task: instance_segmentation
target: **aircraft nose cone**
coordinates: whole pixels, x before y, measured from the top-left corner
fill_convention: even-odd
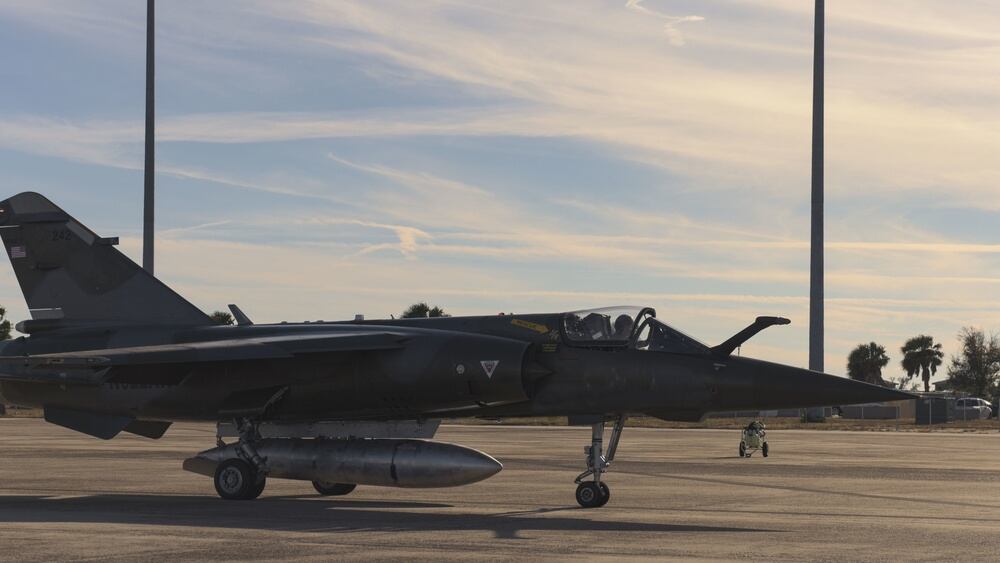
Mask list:
[[[784,403],[795,404],[802,407],[845,405],[863,403],[911,399],[912,395],[899,391],[824,373],[784,366],[773,367],[765,366],[758,372],[758,380],[762,387]]]
[[[755,405],[767,405],[756,408],[767,409],[797,408],[846,405],[864,403],[914,399],[914,395],[903,392],[828,374],[785,365],[747,359],[742,367],[753,374],[753,392]]]

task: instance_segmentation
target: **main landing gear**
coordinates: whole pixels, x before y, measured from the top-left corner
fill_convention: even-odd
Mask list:
[[[260,454],[257,448],[261,446],[261,437],[259,426],[261,422],[259,418],[238,418],[233,421],[238,437],[237,443],[227,446],[219,435],[217,446],[225,452],[224,459],[214,468],[214,483],[216,491],[221,498],[228,500],[252,500],[258,498],[265,488],[269,470],[268,459]],[[349,494],[356,488],[356,484],[317,481],[312,481],[313,486],[318,493],[324,496],[341,496]]]
[[[354,491],[357,485],[356,484],[334,483],[329,483],[318,481],[312,481],[313,486],[318,493],[324,496],[343,496],[349,494]]]
[[[602,455],[603,439],[606,423],[602,421],[592,425],[592,436],[591,445],[584,448],[586,458],[587,470],[578,476],[575,481],[578,485],[576,492],[576,499],[582,508],[596,508],[606,505],[610,498],[610,488],[601,479],[602,474],[606,472],[614,458],[625,423],[626,415],[620,415],[615,421],[606,456]],[[591,476],[591,480],[583,481]]]
[[[266,460],[259,455],[252,444],[260,439],[258,428],[259,422],[244,418],[234,420],[239,436],[239,441],[236,449],[238,457],[226,460],[218,465],[215,472],[214,481],[215,489],[221,498],[229,500],[252,500],[258,498],[262,493],[266,485],[266,477],[267,473]]]

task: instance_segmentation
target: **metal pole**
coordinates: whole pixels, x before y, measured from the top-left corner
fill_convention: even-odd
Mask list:
[[[155,11],[154,0],[147,0],[146,55],[146,91],[145,114],[145,142],[144,187],[143,240],[143,267],[149,274],[154,274],[154,132],[154,64],[155,60],[154,51],[154,17]]]
[[[825,9],[824,0],[815,0],[815,11],[813,78],[812,153],[811,188],[811,235],[809,369],[817,371],[824,371],[824,169],[824,34],[825,26],[824,15]],[[808,411],[807,419],[811,421],[821,421],[824,417],[823,410],[814,408]]]

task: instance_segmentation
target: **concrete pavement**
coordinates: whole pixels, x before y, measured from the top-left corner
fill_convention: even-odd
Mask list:
[[[309,483],[271,480],[261,499],[251,502],[227,502],[216,498],[210,479],[181,471],[181,459],[214,444],[214,426],[178,423],[159,441],[124,435],[107,443],[31,419],[0,419],[0,559],[26,561],[109,559],[195,560],[466,559],[595,559],[658,558],[790,560],[995,560],[1000,558],[1000,434],[980,434],[771,431],[772,457],[737,458],[738,431],[626,429],[616,462],[607,477],[613,498],[603,509],[583,510],[575,505],[573,478],[583,469],[583,448],[589,441],[589,428],[443,426],[437,438],[490,452],[506,466],[498,476],[484,482],[456,489],[408,490],[361,487],[348,497],[324,498],[314,494]]]

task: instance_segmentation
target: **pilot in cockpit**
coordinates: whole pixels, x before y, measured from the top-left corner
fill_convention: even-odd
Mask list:
[[[634,324],[632,317],[626,314],[622,314],[617,317],[614,323],[614,329],[612,339],[619,340],[626,340],[630,338]]]
[[[581,320],[580,325],[581,330],[588,340],[605,340],[609,338],[609,321],[607,316],[597,313],[590,313]]]

